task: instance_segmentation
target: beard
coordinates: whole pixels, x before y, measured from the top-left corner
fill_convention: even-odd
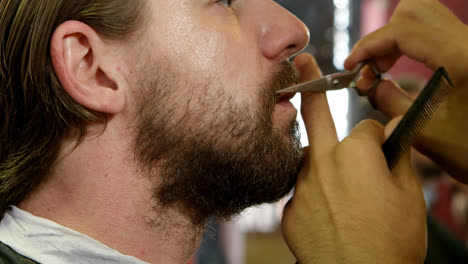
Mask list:
[[[140,108],[136,115],[137,133],[134,146],[137,160],[144,172],[149,175],[154,183],[154,197],[160,209],[175,208],[188,216],[193,224],[200,225],[212,216],[228,219],[250,206],[279,200],[292,190],[302,162],[302,155],[297,122],[293,119],[289,124],[273,125],[273,114],[278,97],[275,91],[285,88],[297,81],[298,75],[294,67],[286,61],[267,81],[256,86],[258,93],[253,98],[239,102],[211,77],[202,82],[196,78],[181,80],[182,73],[167,66],[148,72],[139,82],[144,92],[139,99]]]

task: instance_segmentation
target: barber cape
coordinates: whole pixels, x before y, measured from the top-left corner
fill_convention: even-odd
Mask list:
[[[147,263],[134,257],[122,254],[83,234],[77,232],[46,219],[35,216],[12,205],[4,216],[0,224],[0,264],[32,263],[55,264],[81,264],[85,263],[102,264],[114,264],[118,263],[133,264],[143,264]]]

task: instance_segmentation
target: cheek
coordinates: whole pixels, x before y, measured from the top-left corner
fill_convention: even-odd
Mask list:
[[[203,23],[195,24],[191,18],[183,21],[179,20],[168,25],[169,30],[163,35],[152,37],[155,49],[152,53],[157,57],[167,58],[181,74],[181,78],[188,81],[199,80],[217,80],[223,87],[227,95],[242,101],[255,99],[260,85],[266,78],[265,73],[262,69],[261,59],[257,53],[256,42],[247,31],[242,33],[238,27],[226,23],[210,24]]]
[[[201,77],[207,78],[211,78],[220,74],[220,70],[223,65],[227,63],[226,59],[228,55],[223,48],[222,41],[218,36],[201,33],[197,33],[198,36],[191,36],[190,40],[185,48],[185,62],[188,68],[189,67]]]
[[[230,44],[228,38],[209,32],[198,31],[197,33],[187,37],[187,41],[182,44],[177,44],[173,51],[177,59],[172,61],[178,63],[183,77],[185,79],[197,80],[198,83],[208,80],[216,80],[216,82],[224,87],[225,91],[228,95],[234,96],[239,87],[246,87],[250,77],[244,74],[249,72],[242,63],[245,61],[236,47],[231,47],[232,41]]]

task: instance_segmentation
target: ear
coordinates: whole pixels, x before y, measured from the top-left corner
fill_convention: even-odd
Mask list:
[[[111,56],[109,52],[111,48],[109,43],[105,42],[97,32],[86,24],[76,21],[66,21],[57,28],[52,37],[50,47],[52,64],[59,79],[63,87],[66,91],[76,102],[89,109],[99,112],[110,114],[116,114],[124,109],[126,99],[124,91],[127,85],[124,78],[121,77],[118,69],[114,69],[118,63],[116,63],[116,56]]]

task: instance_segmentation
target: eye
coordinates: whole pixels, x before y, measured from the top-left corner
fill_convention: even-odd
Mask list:
[[[231,7],[232,4],[234,0],[219,0],[218,2],[227,7]]]

